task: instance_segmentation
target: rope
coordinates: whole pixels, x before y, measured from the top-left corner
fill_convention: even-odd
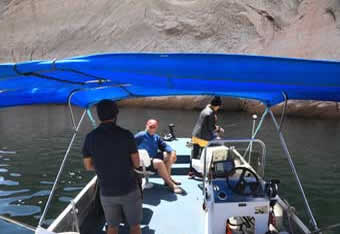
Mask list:
[[[75,232],[80,233],[79,224],[77,215],[78,211],[75,205],[75,204],[74,200],[71,201],[72,209],[72,213],[73,217],[72,224],[72,231],[77,231]]]

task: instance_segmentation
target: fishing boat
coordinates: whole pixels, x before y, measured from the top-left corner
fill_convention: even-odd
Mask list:
[[[121,100],[129,98],[182,95],[214,95],[253,99],[260,101],[267,107],[259,120],[254,115],[250,137],[239,139],[217,139],[209,142],[203,151],[200,159],[192,159],[191,154],[191,136],[175,137],[173,129],[174,125],[170,125],[170,137],[167,136],[168,143],[176,150],[178,159],[173,169],[174,179],[182,182],[185,193],[181,195],[172,194],[164,187],[160,177],[145,170],[150,158],[144,152],[140,152],[142,170],[138,171],[143,177],[143,212],[142,233],[210,234],[253,233],[257,234],[274,233],[321,233],[324,228],[319,228],[309,203],[282,132],[288,100],[305,100],[340,101],[340,62],[243,55],[217,54],[135,54],[103,54],[48,61],[33,61],[22,63],[0,65],[0,107],[40,104],[68,104],[74,133],[67,148],[38,225],[34,230],[36,234],[71,233],[104,233],[106,226],[98,193],[99,185],[95,176],[47,228],[43,224],[73,143],[86,116],[96,128],[97,124],[91,114],[91,107],[103,99]],[[293,207],[279,195],[279,178],[267,178],[266,173],[266,158],[276,156],[267,154],[265,142],[256,137],[267,115],[272,119],[282,147],[302,197],[310,223],[306,224],[297,216]],[[270,108],[282,102],[284,103],[280,120],[275,117]],[[84,109],[81,116],[77,122],[72,108],[75,105]],[[187,175],[190,165],[197,173],[197,178],[189,179]],[[129,233],[122,219],[120,233]],[[329,228],[340,226],[336,224]]]

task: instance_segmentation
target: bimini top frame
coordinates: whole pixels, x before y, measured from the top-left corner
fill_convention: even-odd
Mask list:
[[[252,143],[258,143],[262,146],[263,155],[265,155],[266,151],[264,143],[262,141],[255,139],[256,136],[263,124],[263,121],[269,112],[277,131],[280,138],[280,142],[284,152],[287,158],[293,174],[297,182],[298,186],[303,198],[307,213],[310,218],[311,222],[316,230],[319,230],[317,223],[314,217],[306,196],[296,169],[281,130],[283,121],[283,116],[281,118],[280,125],[278,124],[274,115],[268,106],[262,115],[259,123],[251,138],[252,139],[226,140],[216,140],[209,142],[208,146],[214,143],[249,143],[248,147],[244,155],[245,155],[250,148]],[[89,89],[87,88],[85,89],[78,89],[71,93],[68,102],[71,115],[71,119],[74,131],[73,135],[65,153],[64,158],[62,162],[58,172],[50,194],[47,201],[43,212],[40,218],[39,222],[38,227],[41,227],[45,218],[61,176],[71,148],[78,133],[80,127],[84,119],[86,112],[89,118],[95,128],[96,125],[89,108],[86,108],[83,112],[77,125],[75,123],[75,118],[72,109],[71,100],[75,93]],[[285,102],[283,114],[284,114],[287,106],[287,96],[283,95],[285,99]],[[265,157],[263,157],[263,163],[262,161],[263,170],[265,167]],[[206,178],[206,168],[204,165],[204,178]],[[206,156],[204,156],[204,163],[206,166]],[[265,172],[263,171],[263,177]],[[203,181],[205,184],[205,179]]]
[[[100,99],[105,98],[120,99],[134,97],[145,97],[173,95],[212,95],[229,96],[259,100],[269,107],[285,101],[285,112],[288,98],[298,100],[340,101],[340,62],[247,55],[228,54],[148,53],[119,53],[117,54],[98,54],[64,59],[60,60],[32,61],[15,64],[0,64],[0,107],[39,104],[72,104],[87,108]],[[280,138],[281,144],[287,157],[304,199],[307,210],[314,227],[317,228],[317,224],[313,216],[302,187],[301,183],[281,132],[281,129],[285,114],[284,112],[278,124],[268,107],[262,118],[270,113]],[[76,89],[91,90],[87,93],[81,93],[72,99],[72,94]],[[74,116],[71,109],[73,129],[77,130]],[[129,87],[122,86],[128,80]],[[39,223],[41,224],[46,212],[45,211]],[[259,128],[253,133],[253,140]],[[98,88],[92,90],[93,86]],[[251,152],[251,143],[249,148]],[[49,198],[47,208],[50,202]]]
[[[47,214],[47,212],[51,203],[61,176],[63,172],[65,166],[65,162],[67,161],[71,148],[77,135],[86,114],[88,115],[89,119],[93,125],[93,127],[97,127],[94,119],[89,108],[84,109],[80,118],[79,122],[76,124],[74,113],[72,109],[71,100],[74,95],[78,92],[80,92],[89,89],[85,88],[87,89],[78,89],[71,92],[68,99],[68,106],[70,111],[71,119],[72,124],[74,133],[73,134],[70,142],[65,153],[63,160],[61,164],[55,180],[52,188],[42,214],[39,220],[38,227],[41,227],[45,218]]]
[[[116,88],[91,90],[91,92],[83,93],[72,100],[72,104],[85,108],[102,98],[120,99],[137,96],[146,97],[170,95],[212,95],[229,96],[259,100],[270,107],[285,100],[280,92],[284,91],[290,99],[303,100],[340,101],[340,82],[338,78],[340,73],[340,62],[263,56],[230,54],[182,53],[111,53],[82,56],[57,60],[31,61],[20,63],[14,63],[0,64],[0,107],[39,104],[67,104],[67,98],[73,90],[77,89],[98,87],[129,82],[129,86],[124,89]]]

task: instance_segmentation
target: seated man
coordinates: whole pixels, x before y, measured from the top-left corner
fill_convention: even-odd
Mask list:
[[[160,136],[156,134],[158,127],[158,121],[153,119],[149,119],[146,124],[146,130],[140,132],[135,135],[135,139],[137,144],[138,149],[145,149],[148,153],[151,158],[152,158],[151,169],[157,170],[158,174],[163,178],[165,182],[173,192],[177,193],[181,193],[183,191],[176,185],[180,185],[180,182],[174,181],[171,177],[171,168],[172,164],[176,162],[176,152],[168,145],[162,140]],[[160,150],[162,152],[157,152]]]

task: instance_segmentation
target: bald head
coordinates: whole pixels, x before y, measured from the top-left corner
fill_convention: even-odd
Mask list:
[[[146,123],[146,131],[151,135],[155,134],[157,132],[158,126],[158,121],[154,119],[149,119]]]

